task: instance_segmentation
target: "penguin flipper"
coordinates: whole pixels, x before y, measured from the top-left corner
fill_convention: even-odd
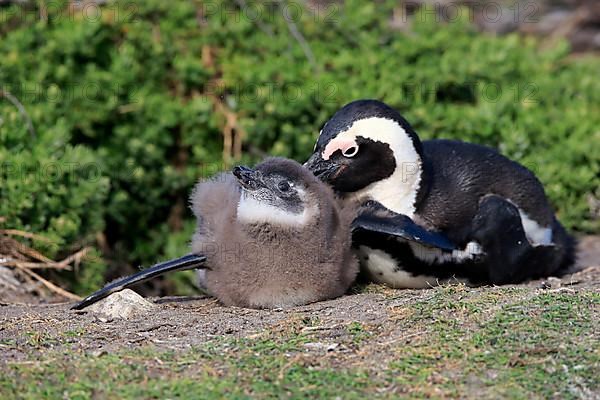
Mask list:
[[[191,270],[200,268],[206,262],[206,256],[193,254],[189,254],[184,256],[164,262],[156,264],[148,268],[131,275],[119,279],[107,285],[101,289],[88,296],[78,303],[71,307],[71,309],[80,310],[105,298],[111,294],[132,286],[136,284],[144,282],[168,272]]]
[[[457,246],[454,244],[442,234],[430,231],[420,226],[407,216],[390,211],[379,203],[370,201],[368,205],[362,208],[358,216],[354,220],[352,224],[352,232],[367,231],[395,236],[427,246],[449,251],[456,250]]]

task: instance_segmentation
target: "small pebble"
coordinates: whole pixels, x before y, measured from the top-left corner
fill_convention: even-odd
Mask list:
[[[86,308],[85,310],[93,313],[99,321],[104,323],[109,322],[115,319],[128,319],[137,313],[147,312],[154,308],[155,304],[151,303],[135,292],[129,289],[127,289],[114,293],[102,300]]]

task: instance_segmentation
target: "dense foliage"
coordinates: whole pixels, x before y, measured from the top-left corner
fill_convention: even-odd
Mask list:
[[[441,25],[425,14],[412,18],[407,32],[390,27],[391,6],[353,0],[315,12],[291,2],[169,2],[150,0],[141,2],[110,2],[101,8],[52,3],[52,8],[29,5],[0,8],[0,203],[5,226],[46,234],[56,243],[46,251],[57,252],[92,243],[103,256],[81,267],[74,289],[86,292],[100,283],[108,263],[122,274],[127,266],[184,253],[193,224],[187,209],[187,195],[195,180],[230,164],[237,145],[243,141],[244,161],[253,161],[265,153],[307,159],[321,125],[343,104],[357,98],[379,98],[398,108],[424,138],[456,138],[491,145],[533,169],[543,181],[563,223],[577,231],[598,231],[599,223],[591,207],[598,202],[600,155],[600,59],[591,57],[571,58],[565,44],[543,51],[534,40],[516,36],[494,37],[478,33],[464,20]]]

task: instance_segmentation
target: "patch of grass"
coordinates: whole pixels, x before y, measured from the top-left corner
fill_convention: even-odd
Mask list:
[[[430,331],[414,345],[404,349],[397,360],[390,364],[390,376],[401,385],[412,387],[418,381],[417,392],[428,396],[435,387],[436,393],[449,396],[480,395],[526,398],[531,397],[589,398],[598,388],[600,357],[597,333],[598,327],[597,316],[593,317],[590,311],[600,303],[600,295],[596,293],[539,293],[532,296],[524,290],[502,289],[504,299],[517,299],[505,304],[494,304],[494,296],[465,296],[456,287],[450,291],[439,290],[430,301],[415,305],[420,311],[413,314],[415,324],[429,325]]]
[[[303,333],[302,327],[328,325],[327,317],[300,313],[260,334],[244,338],[217,338],[187,351],[165,351],[150,347],[100,355],[43,349],[24,362],[7,363],[0,368],[0,398],[194,398],[370,398],[403,395],[410,397],[491,398],[592,398],[598,394],[600,356],[598,345],[600,294],[592,291],[542,291],[520,288],[473,289],[459,286],[434,289],[411,304],[401,304],[399,314],[390,309],[390,319],[384,329],[352,321],[341,330],[313,330]],[[317,340],[325,342],[333,339],[341,343],[339,350],[328,352],[307,349],[305,344]],[[47,338],[31,336],[42,348]],[[65,332],[66,337],[78,336],[79,332]],[[11,341],[3,341],[4,346],[11,346]]]
[[[86,330],[82,328],[75,330],[71,330],[65,331],[63,335],[66,337],[71,338],[75,338],[84,335],[86,332]]]
[[[123,352],[98,356],[91,355],[67,356],[55,361],[41,360],[24,364],[11,364],[0,379],[0,398],[86,398],[110,396],[117,398],[221,398],[225,396],[236,398],[278,397],[282,394],[291,397],[336,397],[340,388],[354,392],[348,398],[358,398],[360,393],[368,386],[368,376],[365,372],[351,371],[338,371],[331,368],[318,368],[301,357],[302,345],[308,340],[300,335],[282,340],[268,339],[255,341],[248,339],[228,341],[218,341],[185,353],[158,352],[150,348],[134,352]]]
[[[354,343],[359,344],[369,339],[372,335],[367,329],[364,325],[356,321],[349,324],[346,329],[352,337]]]
[[[60,342],[55,338],[54,338],[43,332],[32,331],[30,332],[26,332],[26,336],[28,337],[27,344],[36,348],[49,347]]]

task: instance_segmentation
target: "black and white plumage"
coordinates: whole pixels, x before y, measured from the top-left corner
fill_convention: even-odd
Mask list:
[[[192,254],[154,266],[112,283],[77,304],[72,308],[81,309],[115,292],[171,271],[180,270],[199,269],[201,284],[224,304],[254,308],[273,308],[299,305],[340,296],[346,292],[358,273],[358,263],[351,249],[351,224],[357,210],[339,207],[332,190],[296,161],[273,157],[264,161],[255,168],[237,167],[231,172],[197,184],[191,197],[192,209],[197,219],[197,228],[192,240]]]
[[[372,201],[392,218],[397,214],[402,214],[424,229],[446,237],[457,248],[450,251],[432,243],[421,243],[372,232],[364,232],[355,238],[362,264],[373,279],[397,287],[426,287],[448,279],[463,279],[471,283],[490,283],[501,284],[550,275],[573,263],[573,241],[556,219],[541,184],[531,171],[488,147],[451,140],[431,140],[422,142],[408,122],[394,109],[377,100],[359,100],[344,106],[323,127],[312,155],[305,165],[347,199],[354,202]]]

